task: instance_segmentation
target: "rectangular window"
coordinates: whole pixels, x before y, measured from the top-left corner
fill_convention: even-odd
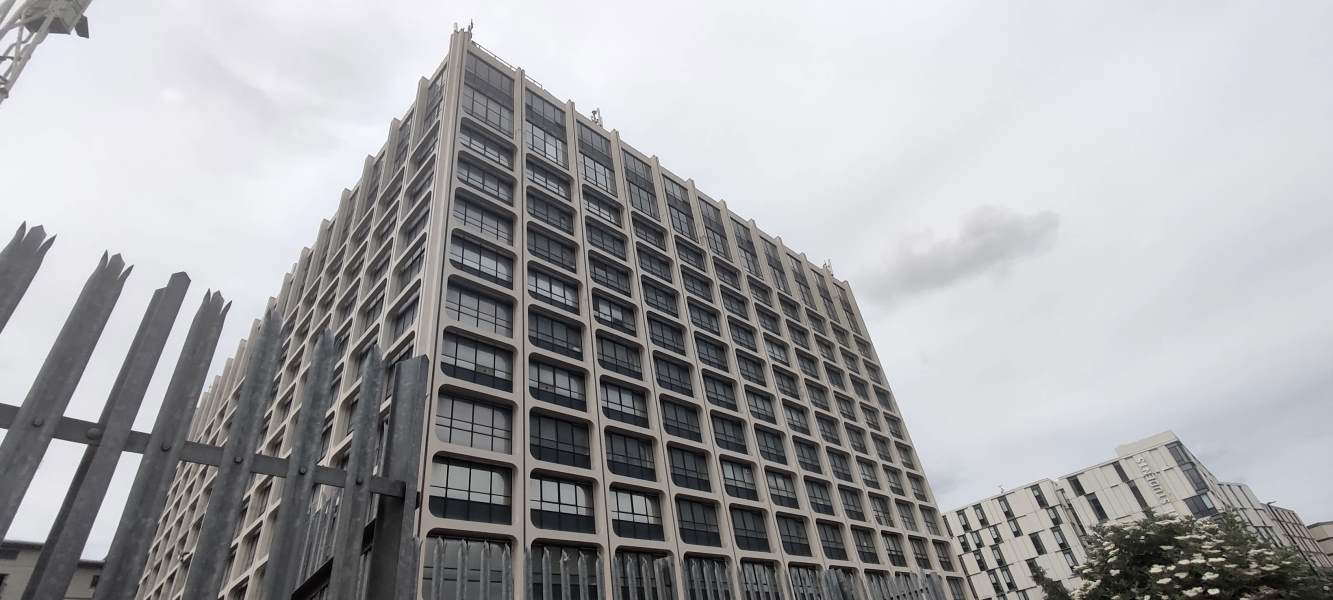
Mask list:
[[[671,179],[665,177],[662,179],[666,194],[669,217],[672,227],[676,232],[691,240],[696,240],[695,227],[692,210],[688,200],[688,192],[683,186]]]
[[[591,490],[589,485],[578,482],[542,476],[534,476],[529,479],[529,505],[533,523],[539,528],[589,533],[595,532]]]
[[[695,275],[683,269],[682,270],[682,278],[686,291],[695,296],[709,302],[713,302],[712,287],[712,283],[703,277]]]
[[[528,598],[601,598],[599,569],[591,569],[586,565],[597,564],[600,559],[598,551],[592,548],[534,543],[531,554],[529,579],[530,585]]]
[[[712,421],[716,444],[721,448],[741,453],[747,453],[744,425],[739,421],[718,415],[712,415]]]
[[[535,194],[528,194],[527,207],[528,214],[540,221],[552,227],[570,234],[574,232],[574,218],[573,211],[554,202],[548,201]]]
[[[677,499],[676,504],[680,530],[681,541],[691,544],[714,546],[721,546],[716,509],[713,505],[697,501],[682,499]]]
[[[633,336],[636,332],[634,308],[628,305],[611,299],[599,294],[594,294],[592,298],[593,316],[599,323]]]
[[[507,205],[513,205],[513,186],[508,180],[504,179],[485,168],[465,160],[459,160],[457,167],[457,179],[462,182],[481,192],[485,196]]]
[[[627,254],[626,240],[623,236],[604,227],[588,224],[586,228],[588,241],[590,245],[622,260],[626,258]]]
[[[507,524],[511,522],[510,470],[458,460],[437,458],[433,462],[429,493],[429,506],[431,513],[438,517],[463,520]]]
[[[466,126],[460,127],[459,141],[461,146],[475,152],[488,159],[497,163],[502,166],[507,168],[512,166],[513,156],[513,151],[488,136],[471,127]]]
[[[592,194],[585,193],[584,196],[586,212],[589,214],[618,227],[621,225],[621,218],[622,210],[619,204],[609,200],[603,199]]]
[[[576,359],[583,359],[581,329],[578,325],[571,324],[563,320],[550,317],[532,310],[529,315],[528,326],[529,339],[535,346]]]
[[[645,427],[649,424],[646,398],[641,392],[603,381],[600,385],[600,398],[604,414],[609,418],[639,426]]]
[[[808,539],[804,520],[796,517],[784,516],[778,516],[776,522],[783,548],[785,553],[800,556],[812,556],[811,550]]]
[[[757,360],[743,354],[738,351],[736,357],[736,362],[739,373],[744,379],[761,386],[766,385],[766,379],[762,364]]]
[[[529,392],[539,400],[582,411],[586,409],[586,396],[583,374],[542,362],[530,361],[529,366]]]
[[[639,246],[637,254],[640,267],[646,272],[669,282],[673,281],[673,277],[671,267],[671,262],[665,257],[650,250],[643,246]]]
[[[502,255],[498,252],[473,241],[456,236],[452,240],[450,251],[450,260],[456,267],[485,279],[508,287],[512,285],[513,261],[508,257]]]
[[[703,250],[694,245],[679,238],[676,238],[676,255],[686,264],[690,265],[702,272],[706,272],[707,268],[707,262]]]
[[[823,514],[834,515],[834,507],[829,487],[823,483],[812,479],[806,478],[805,485],[809,501],[812,509]]]
[[[595,282],[605,286],[626,296],[630,295],[630,275],[627,270],[604,261],[589,258],[589,276]]]
[[[666,250],[666,234],[656,226],[636,217],[633,221],[633,229],[635,234],[638,239],[648,242],[660,250]]]
[[[526,171],[529,183],[546,192],[566,201],[570,201],[570,189],[568,181],[563,177],[545,169],[529,161]]]
[[[885,533],[881,536],[885,544],[886,554],[889,559],[890,564],[900,567],[907,567],[907,563],[903,546],[901,535]]]
[[[872,532],[866,530],[857,528],[852,528],[854,542],[859,556],[862,561],[871,564],[879,564],[879,557],[875,545]]]
[[[676,447],[671,447],[668,451],[672,480],[675,484],[692,489],[706,491],[711,491],[708,469],[705,455]]]
[[[822,522],[818,522],[817,527],[821,541],[821,545],[826,556],[836,560],[846,560],[847,556],[845,543],[840,526],[834,524]]]
[[[444,442],[500,453],[511,452],[512,414],[510,409],[490,402],[457,396],[450,393],[442,393],[438,398],[435,425],[437,437]]]
[[[789,403],[784,403],[783,406],[787,426],[794,431],[799,433],[810,434],[808,414],[804,409]]]
[[[880,525],[886,527],[894,527],[894,523],[888,502],[885,498],[871,494],[870,499],[870,503],[875,522]]]
[[[537,154],[563,167],[567,165],[567,153],[565,119],[565,113],[561,108],[529,90],[525,90],[526,123],[524,130],[525,144]]]
[[[705,338],[701,335],[696,335],[695,340],[695,346],[698,357],[701,362],[706,365],[724,371],[728,369],[729,363],[725,347],[721,343],[716,343]]]
[[[791,508],[799,508],[799,500],[794,481],[789,475],[773,470],[766,470],[766,477],[771,499],[775,505]]]
[[[787,464],[787,459],[783,439],[781,434],[762,428],[756,427],[756,441],[761,456],[776,463]]]
[[[794,444],[796,451],[798,464],[805,470],[816,473],[822,473],[822,466],[818,447],[813,444],[795,439]]]
[[[533,297],[546,303],[573,312],[579,312],[578,284],[536,268],[528,268],[527,273],[527,288]]]
[[[693,395],[691,368],[683,363],[659,357],[654,357],[654,368],[657,382],[663,389],[686,395]]]
[[[585,425],[567,420],[534,413],[530,415],[529,425],[530,443],[530,451],[535,459],[582,468],[591,468],[588,427]]]
[[[501,214],[484,208],[478,204],[471,202],[460,197],[455,200],[453,211],[454,216],[458,218],[463,227],[481,236],[506,244],[512,244],[513,238],[513,224],[512,219]]]
[[[898,514],[903,523],[905,528],[912,531],[919,531],[914,512],[911,504],[899,501],[895,503]]]
[[[698,328],[716,335],[720,334],[720,322],[717,313],[712,310],[691,302],[688,305],[690,317],[690,321]]]
[[[731,382],[714,377],[706,375],[703,378],[706,399],[714,405],[733,410],[737,409],[734,390],[734,386]]]
[[[548,132],[544,129],[529,122],[524,124],[524,142],[534,153],[563,167],[567,165],[567,147],[564,139]]]
[[[729,320],[729,328],[734,342],[752,351],[757,351],[757,340],[753,329],[738,323],[734,320]]]
[[[866,518],[863,505],[862,505],[860,492],[852,488],[840,487],[839,491],[844,509],[845,514],[849,518],[865,522]]]
[[[512,303],[455,284],[451,282],[446,289],[446,315],[453,320],[480,330],[507,336],[512,336]]]
[[[450,333],[443,335],[443,346],[440,366],[445,375],[486,386],[507,391],[512,390],[512,353],[505,349]]]
[[[663,312],[672,316],[678,316],[678,306],[677,297],[675,293],[659,286],[643,281],[642,287],[645,303],[650,307]]]
[[[659,346],[680,354],[685,354],[685,343],[683,329],[675,324],[650,316],[647,320],[650,341]]]
[[[1045,555],[1047,552],[1046,548],[1042,540],[1039,532],[1035,532],[1028,535],[1029,539],[1035,551],[1038,556]]]
[[[470,85],[464,84],[462,92],[462,109],[469,115],[480,120],[502,132],[512,133],[513,119],[512,108],[493,99],[476,90]]]
[[[741,463],[723,459],[720,463],[724,489],[728,495],[739,498],[754,500],[758,500],[758,494],[752,467]]]
[[[1091,493],[1086,496],[1086,499],[1094,515],[1100,523],[1107,520],[1108,516],[1099,499],[1097,498],[1095,493]]]
[[[763,512],[737,508],[731,508],[730,513],[737,547],[746,550],[765,552],[770,551]]]
[[[611,488],[609,502],[613,528],[618,536],[640,539],[662,540],[664,536],[660,507],[656,495]]]
[[[533,255],[548,261],[571,272],[576,271],[576,250],[574,245],[563,241],[530,228],[527,237],[527,244],[529,252]]]
[[[646,440],[636,437],[613,432],[606,432],[606,451],[609,470],[616,474],[641,479],[652,480],[656,478],[653,451],[651,443]]]
[[[773,401],[771,397],[746,388],[745,393],[750,414],[754,418],[770,423],[777,424],[777,419]]]
[[[632,377],[638,378],[642,376],[642,365],[638,348],[603,337],[597,337],[597,347],[599,364],[611,371]]]
[[[662,401],[663,428],[669,434],[695,441],[702,441],[702,436],[699,418],[699,413],[697,409],[687,405],[669,401]]]

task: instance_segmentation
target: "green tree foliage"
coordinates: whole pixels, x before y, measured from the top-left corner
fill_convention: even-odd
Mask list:
[[[1042,569],[1038,565],[1033,573],[1034,580],[1045,597],[1046,600],[1073,600],[1071,593],[1064,585],[1057,581],[1050,579]]]
[[[1085,583],[1072,595],[1079,600],[1150,600],[1188,598],[1207,600],[1322,600],[1333,598],[1333,587],[1292,550],[1272,548],[1252,535],[1241,522],[1227,515],[1205,520],[1179,516],[1154,516],[1136,522],[1098,527],[1086,541],[1089,553],[1087,561],[1076,570]]]

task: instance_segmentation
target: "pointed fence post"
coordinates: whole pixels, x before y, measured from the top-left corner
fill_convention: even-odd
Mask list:
[[[47,238],[43,226],[37,226],[30,229],[23,222],[11,240],[0,252],[0,332],[4,329],[41,265],[45,254],[55,240],[54,236]]]
[[[149,533],[157,528],[196,407],[229,307],[220,293],[208,291],[194,317],[168,386],[104,565],[99,583],[94,592],[93,600],[133,600],[138,587],[139,577],[146,563],[152,537]]]
[[[241,517],[239,509],[250,480],[257,442],[258,430],[271,389],[280,338],[281,320],[275,307],[270,306],[257,335],[249,347],[244,381],[234,414],[233,421],[207,506],[195,552],[196,559],[191,561],[182,597],[203,600],[216,598],[223,581],[225,560],[237,524]]]
[[[142,402],[190,283],[189,277],[182,273],[172,274],[168,285],[155,291],[105,405],[97,428],[87,431],[91,444],[85,448],[84,455],[32,573],[30,585],[22,596],[23,600],[63,600],[98,512],[103,502]]]
[[[342,491],[343,498],[336,527],[329,589],[331,600],[355,600],[359,591],[358,583],[361,572],[364,532],[370,500],[370,483],[376,449],[380,404],[384,396],[384,361],[378,346],[372,344],[363,360],[361,381],[356,409],[353,419],[354,431],[346,468],[346,481]]]
[[[123,288],[124,283],[130,272],[120,255],[108,256],[104,253],[99,264],[87,281],[16,416],[0,447],[0,503],[0,540],[6,535],[37,469],[54,435],[56,426],[70,400]]]
[[[329,407],[331,395],[330,382],[333,363],[333,342],[331,332],[325,327],[317,337],[295,427],[281,501],[277,510],[276,521],[266,569],[263,599],[288,600],[297,583],[302,555],[299,546],[311,526],[309,506],[314,492],[314,472],[321,457],[316,455],[324,416]]]
[[[382,473],[385,478],[406,482],[402,499],[381,496],[374,528],[374,543],[377,550],[372,553],[367,590],[367,597],[401,600],[415,599],[418,580],[417,565],[421,551],[414,533],[422,447],[421,433],[427,399],[426,386],[429,364],[424,356],[398,362],[395,369],[388,435],[385,446]],[[392,552],[386,547],[391,544],[397,545]]]

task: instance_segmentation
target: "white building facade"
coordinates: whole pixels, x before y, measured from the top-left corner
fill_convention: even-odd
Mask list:
[[[1246,484],[1220,482],[1185,446],[1174,433],[1165,432],[1116,448],[1116,458],[1053,480],[1046,479],[954,509],[945,516],[961,547],[960,564],[975,597],[982,600],[1037,599],[1043,597],[1032,577],[1036,567],[1073,590],[1082,583],[1073,570],[1087,558],[1081,538],[1097,524],[1133,522],[1151,513],[1189,515],[1205,518],[1227,511],[1236,514],[1259,536],[1276,546],[1296,548],[1314,566],[1328,567],[1328,558],[1319,553],[1314,537],[1306,533],[1303,541],[1290,533],[1298,526],[1305,530],[1296,513],[1260,502]]]

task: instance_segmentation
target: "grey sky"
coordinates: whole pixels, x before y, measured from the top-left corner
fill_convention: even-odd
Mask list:
[[[194,276],[188,312],[209,287],[235,301],[220,354],[229,354],[297,255],[408,104],[418,80],[442,60],[451,24],[475,19],[477,40],[586,112],[597,106],[624,139],[818,261],[825,258],[854,286],[943,508],[1109,458],[1115,445],[1167,429],[1175,429],[1220,478],[1250,482],[1260,497],[1297,509],[1308,522],[1333,518],[1333,480],[1321,475],[1333,450],[1333,203],[1333,35],[1333,5],[1326,2],[1037,2],[694,3],[677,7],[551,2],[523,6],[484,2],[350,5],[344,2],[201,3],[181,1],[92,4],[92,40],[53,38],[40,51],[0,113],[0,227],[39,222],[61,237],[0,344],[0,385],[7,402],[19,401],[79,286],[104,248],[122,252],[136,268],[122,303],[69,413],[94,417],[151,290],[177,269]],[[76,453],[60,444],[13,535],[38,538],[53,518]],[[103,553],[112,523],[103,522],[87,554]],[[146,404],[156,407],[167,378],[160,370]],[[184,332],[182,323],[167,353],[174,358]]]

